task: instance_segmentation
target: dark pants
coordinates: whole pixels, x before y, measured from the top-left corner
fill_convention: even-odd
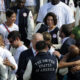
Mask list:
[[[9,9],[10,7],[11,0],[4,0],[5,2],[6,9]]]

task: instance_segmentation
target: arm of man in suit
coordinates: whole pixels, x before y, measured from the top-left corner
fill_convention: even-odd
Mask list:
[[[29,80],[31,76],[32,70],[32,64],[31,60],[29,60],[25,71],[23,75],[23,80]]]

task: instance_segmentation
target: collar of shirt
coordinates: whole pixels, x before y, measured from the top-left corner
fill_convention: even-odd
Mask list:
[[[66,41],[69,37],[65,37],[62,41],[62,44]]]
[[[34,48],[32,46],[33,55],[36,56],[36,52]]]
[[[51,46],[49,50],[47,51],[50,52],[51,56],[55,50],[54,47]]]
[[[54,29],[50,30],[48,29],[47,33],[48,32],[49,32],[53,31],[56,27]],[[49,26],[48,25],[48,27],[49,27]]]

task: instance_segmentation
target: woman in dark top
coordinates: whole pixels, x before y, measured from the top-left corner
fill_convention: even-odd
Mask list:
[[[57,23],[57,18],[55,14],[51,12],[47,14],[44,19],[44,23],[48,26],[48,30],[47,31],[51,34],[52,38],[52,41],[50,41],[54,44],[58,44],[58,38],[57,34],[59,29],[56,25]]]
[[[57,22],[57,18],[55,14],[51,12],[49,12],[45,17],[43,21],[44,23],[45,24],[41,23],[43,24],[39,23],[38,25],[35,29],[35,32],[37,32],[41,33],[46,31],[50,33],[52,38],[52,41],[50,41],[54,44],[58,44],[58,34],[59,28],[56,26]],[[40,24],[40,25],[39,26],[39,24]]]

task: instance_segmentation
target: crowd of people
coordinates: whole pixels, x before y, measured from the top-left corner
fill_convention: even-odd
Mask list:
[[[0,80],[79,80],[80,78],[80,12],[78,16],[79,20],[76,21],[78,21],[78,25],[75,24],[76,20],[75,17],[77,14],[76,6],[80,6],[79,4],[80,2],[75,0],[1,0],[0,3],[1,7],[0,8]],[[72,5],[74,8],[73,12],[71,8]],[[69,7],[70,2],[72,2],[70,6]],[[74,7],[73,5],[74,2]]]

